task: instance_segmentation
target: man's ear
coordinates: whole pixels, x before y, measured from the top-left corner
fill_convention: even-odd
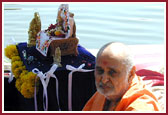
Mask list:
[[[131,82],[136,73],[135,74],[136,70],[136,68],[137,67],[133,66],[130,72],[128,78],[129,76],[128,81],[129,82]]]

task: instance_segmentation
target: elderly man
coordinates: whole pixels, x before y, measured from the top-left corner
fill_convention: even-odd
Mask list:
[[[135,73],[136,68],[133,64],[133,61],[131,53],[128,47],[121,43],[109,43],[107,44],[101,48],[97,55],[95,71],[95,76],[97,91],[91,98],[87,103],[83,109],[83,111],[159,111],[159,105],[157,100],[155,96],[149,91],[145,88],[145,86],[140,79]]]

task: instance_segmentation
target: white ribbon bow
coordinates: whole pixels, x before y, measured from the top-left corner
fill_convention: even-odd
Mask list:
[[[33,69],[32,72],[37,74],[37,75],[40,79],[43,86],[43,100],[45,99],[46,102],[44,104],[44,100],[43,103],[43,107],[46,112],[48,109],[48,102],[47,87],[51,76],[52,77],[56,79],[56,96],[58,104],[59,110],[61,110],[60,107],[59,102],[58,87],[58,80],[56,76],[55,77],[54,73],[56,70],[58,66],[59,65],[54,64],[50,69],[49,71],[43,74],[44,73],[40,71],[36,68]],[[36,87],[35,88],[34,97],[35,105],[35,109],[37,112],[37,108],[36,93]],[[36,84],[34,85],[36,86]]]
[[[75,72],[90,72],[94,70],[90,70],[82,69],[85,65],[86,64],[83,64],[81,65],[77,68],[74,67],[70,65],[66,65],[66,69],[71,71],[68,76],[68,110],[71,111],[72,111],[72,74]]]

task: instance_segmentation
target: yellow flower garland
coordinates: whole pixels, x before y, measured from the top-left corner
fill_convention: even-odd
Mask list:
[[[37,75],[32,72],[28,72],[26,69],[26,68],[23,64],[23,62],[22,62],[17,49],[16,45],[10,45],[5,48],[5,56],[9,58],[10,60],[11,58],[11,62],[12,72],[14,75],[14,76],[16,79],[15,85],[18,91],[26,98],[33,98],[34,96],[34,88],[36,87],[35,85],[35,81],[37,85],[39,85],[38,80],[39,82],[39,78],[36,79],[36,77]],[[38,91],[38,90],[39,89],[35,90]]]
[[[12,59],[12,57],[20,55],[18,53],[17,47],[16,49],[16,45],[10,45],[6,47],[5,50],[5,56],[9,58],[10,59]]]

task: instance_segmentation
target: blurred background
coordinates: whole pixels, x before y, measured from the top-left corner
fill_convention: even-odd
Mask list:
[[[109,42],[114,41],[122,42],[128,45],[164,45],[165,15],[165,10],[166,4],[160,2],[154,3],[138,2],[130,3],[132,2],[124,3],[120,2],[116,3],[115,1],[110,3],[69,3],[69,8],[70,12],[74,13],[74,17],[76,25],[76,33],[79,40],[79,44],[94,52],[95,49],[99,49],[101,46]],[[11,37],[15,39],[17,43],[22,42],[27,42],[28,38],[28,31],[30,22],[34,16],[34,12],[39,12],[41,18],[42,26],[42,30],[46,29],[51,24],[55,24],[56,22],[57,13],[60,3],[54,2],[56,3],[3,3],[3,18],[4,24],[3,22],[4,32],[3,36],[4,44],[4,49],[8,44],[12,43]],[[6,62],[8,60],[5,58]]]

